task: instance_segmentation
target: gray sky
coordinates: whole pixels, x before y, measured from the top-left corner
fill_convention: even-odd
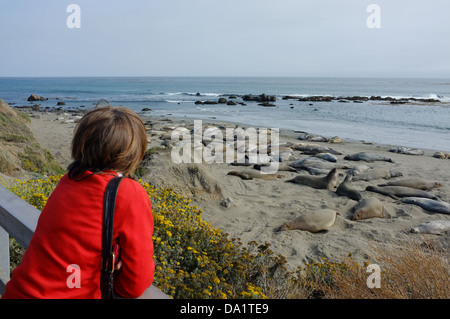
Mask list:
[[[0,21],[0,76],[321,76],[392,77],[450,77],[450,0],[260,0],[86,0],[82,1],[70,0],[29,0],[11,1],[1,0]],[[80,5],[80,28],[68,28],[66,21],[70,14],[66,10],[71,2]],[[381,8],[380,21],[381,28],[368,28],[366,21],[371,14],[365,11],[370,4],[376,4]]]

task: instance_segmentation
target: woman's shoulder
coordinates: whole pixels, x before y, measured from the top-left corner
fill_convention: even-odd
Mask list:
[[[146,191],[144,187],[138,182],[128,177],[122,179],[118,189],[116,206],[118,214],[124,216],[141,216],[142,212],[147,211],[151,211],[151,201],[149,195]],[[119,209],[121,207],[124,209]]]
[[[122,179],[122,180],[119,187],[119,191],[122,190],[133,193],[143,193],[147,194],[143,186],[137,181],[131,178],[126,177]]]

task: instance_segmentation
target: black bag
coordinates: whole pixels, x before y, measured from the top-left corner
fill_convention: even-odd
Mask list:
[[[112,251],[113,228],[115,205],[116,197],[118,188],[124,176],[119,177],[115,177],[110,180],[107,185],[104,197],[103,218],[103,229],[102,252],[101,284],[101,291],[102,299],[114,299],[114,279],[113,277],[115,258]]]

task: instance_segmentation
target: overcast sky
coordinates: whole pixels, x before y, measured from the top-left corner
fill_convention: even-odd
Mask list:
[[[12,1],[0,0],[0,76],[276,76],[389,77],[450,77],[450,0],[203,0],[80,0],[26,0]],[[80,6],[80,28],[68,28],[66,21],[71,14],[65,10],[72,2]],[[379,28],[369,28],[367,6],[377,4],[381,10]]]

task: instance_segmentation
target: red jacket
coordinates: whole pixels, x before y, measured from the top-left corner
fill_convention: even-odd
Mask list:
[[[102,221],[103,197],[107,183],[113,176],[109,174],[93,175],[79,181],[69,179],[66,173],[49,198],[47,204],[41,214],[35,231],[21,263],[12,273],[11,280],[7,283],[6,290],[2,298],[50,298],[54,299],[79,298],[101,298],[100,285],[100,273],[102,253]],[[114,242],[120,242],[120,259],[124,262],[115,279],[115,292],[121,296],[128,298],[138,297],[152,284],[155,266],[153,259],[153,220],[151,212],[151,204],[147,194],[142,186],[132,179],[124,178],[121,183],[118,191],[114,221]],[[91,173],[87,172],[83,176]]]

